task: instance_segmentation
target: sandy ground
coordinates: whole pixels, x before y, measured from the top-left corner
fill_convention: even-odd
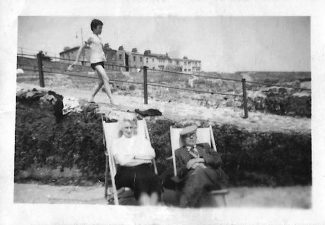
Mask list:
[[[296,186],[292,187],[278,187],[274,188],[264,187],[245,187],[229,188],[229,192],[227,199],[228,207],[267,207],[290,208],[310,208],[311,204],[311,186]],[[14,203],[37,203],[60,204],[98,204],[105,205],[107,202],[104,197],[104,187],[100,184],[92,186],[62,186],[42,185],[33,183],[31,184],[26,184],[14,183]],[[168,198],[172,196],[171,194],[167,192],[165,197],[169,202]]]
[[[133,109],[138,109],[142,110],[152,108],[160,110],[165,118],[179,121],[185,119],[189,120],[194,119],[198,119],[212,121],[221,124],[233,124],[245,129],[250,130],[266,132],[268,131],[279,132],[292,132],[311,133],[311,118],[298,118],[286,116],[281,116],[257,112],[249,112],[249,118],[245,119],[242,118],[243,114],[243,110],[238,108],[232,108],[228,107],[224,108],[217,108],[217,109],[200,106],[194,104],[189,104],[173,102],[166,102],[149,99],[148,105],[143,105],[144,101],[143,98],[131,96],[125,96],[113,94],[116,104]],[[64,96],[65,99],[73,99],[77,100],[83,99],[87,100],[91,94],[90,90],[61,87],[51,87],[50,89]],[[111,112],[109,106],[105,103],[109,103],[108,98],[105,93],[99,92],[95,99],[95,100],[100,106],[100,110],[106,113]],[[17,86],[17,90],[23,89],[35,88],[40,89],[40,86],[23,83],[19,83]]]

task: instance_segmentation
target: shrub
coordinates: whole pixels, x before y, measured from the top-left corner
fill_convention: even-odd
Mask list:
[[[162,173],[168,166],[169,163],[166,160],[167,157],[171,156],[170,135],[170,126],[174,124],[172,121],[168,120],[157,120],[154,122],[148,122],[148,130],[150,134],[150,138],[152,146],[155,150],[156,152],[156,156],[158,171]]]
[[[136,89],[135,84],[134,86],[133,84],[129,86],[129,90],[132,91],[134,91]]]
[[[94,107],[83,107],[82,113],[71,113],[65,116],[61,120],[57,121],[51,105],[41,107],[38,101],[42,96],[35,95],[31,102],[22,97],[17,98],[16,113],[15,156],[15,179],[18,172],[35,166],[40,167],[44,166],[63,169],[77,167],[83,175],[83,179],[94,180],[103,179],[105,167],[105,159],[101,118]],[[223,167],[229,178],[230,185],[266,185],[270,186],[281,185],[305,185],[311,183],[311,134],[263,132],[250,131],[231,125],[220,125],[214,124],[213,129],[218,151],[223,159]],[[178,122],[153,118],[148,120],[148,127],[152,145],[156,152],[156,160],[159,174],[172,166],[171,162],[165,159],[171,155],[169,127],[172,125],[176,127],[183,127],[189,124],[196,123],[201,126],[206,126],[209,121],[184,121]]]
[[[311,97],[310,93],[293,91],[292,89],[288,88],[281,88],[271,87],[261,92],[262,91],[249,92],[248,99],[248,110],[256,110],[270,113],[279,115],[298,116],[311,118]]]
[[[64,117],[62,121],[57,122],[54,114],[52,108],[40,108],[36,102],[26,101],[21,102],[19,98],[16,107],[15,157],[15,176],[20,171],[28,168],[33,165],[41,167],[46,165],[55,168],[59,167],[62,169],[77,166],[85,176],[92,177],[95,173],[97,177],[102,177],[104,172],[105,164],[102,128],[100,115],[95,112],[94,108],[84,108],[83,113],[72,113]]]
[[[289,133],[291,134],[277,133],[249,132],[238,128],[234,126],[224,125],[214,127],[214,133],[218,150],[222,155],[225,171],[229,174],[231,185],[282,185],[307,184],[311,184],[311,138],[310,134]]]

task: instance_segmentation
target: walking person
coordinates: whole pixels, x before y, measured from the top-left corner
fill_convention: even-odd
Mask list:
[[[103,45],[101,37],[99,36],[102,32],[103,22],[97,19],[93,19],[91,22],[91,29],[93,33],[86,42],[82,44],[78,51],[75,62],[69,66],[68,70],[72,69],[74,65],[77,65],[80,55],[83,50],[86,46],[90,46],[90,58],[91,68],[97,73],[99,80],[98,84],[95,87],[89,100],[89,102],[93,102],[96,95],[103,85],[106,93],[109,99],[111,104],[115,104],[113,100],[112,94],[109,85],[109,79],[105,71],[104,67],[104,63],[106,59],[103,49]]]

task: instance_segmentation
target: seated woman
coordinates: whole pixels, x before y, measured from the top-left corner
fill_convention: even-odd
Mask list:
[[[155,158],[155,152],[150,143],[143,135],[137,135],[137,122],[136,118],[125,118],[120,121],[122,136],[114,141],[112,145],[112,152],[116,162],[118,165],[115,177],[115,181],[117,189],[124,187],[128,187],[132,189],[136,200],[140,199],[141,194],[146,194],[150,196],[156,195],[160,200],[161,190],[161,183],[159,177],[154,173],[154,169],[151,160]]]

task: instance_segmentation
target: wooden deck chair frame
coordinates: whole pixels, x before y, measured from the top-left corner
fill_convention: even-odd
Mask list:
[[[180,137],[180,132],[181,132],[183,128],[174,128],[170,125],[170,134],[171,140],[172,156],[173,162],[174,176],[177,176],[176,159],[175,154],[175,150],[179,148],[184,145]],[[217,151],[217,150],[214,137],[213,132],[211,125],[209,127],[205,128],[198,128],[196,134],[197,132],[197,143],[207,143],[215,150],[213,151]],[[230,192],[226,189],[222,189],[220,190],[216,190],[210,191],[210,193],[208,194],[214,195],[218,195],[222,196],[223,202],[226,207],[227,205],[226,195]]]
[[[106,158],[105,163],[105,187],[104,194],[106,199],[109,200],[107,192],[109,184],[108,181],[109,175],[111,176],[112,186],[113,200],[115,205],[119,205],[118,194],[122,193],[124,191],[124,187],[118,190],[116,189],[115,180],[116,168],[116,164],[113,156],[111,150],[112,141],[117,138],[121,137],[121,133],[119,133],[119,123],[117,122],[112,122],[108,123],[104,121],[102,116],[103,131],[104,135],[103,136],[103,141],[106,148],[105,154]],[[138,135],[144,135],[146,139],[150,140],[150,138],[145,119],[141,120],[138,120],[138,124],[137,129]],[[154,158],[152,161],[154,168],[155,175],[156,174],[158,174],[156,164]]]

